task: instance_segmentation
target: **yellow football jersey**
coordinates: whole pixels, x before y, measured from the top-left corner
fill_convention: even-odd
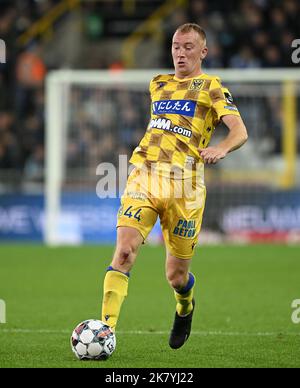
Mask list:
[[[179,79],[171,74],[166,75],[158,75],[150,81],[151,109],[151,118],[146,132],[138,147],[133,152],[130,162],[140,168],[144,166],[153,168],[162,175],[169,176],[177,172],[181,172],[183,178],[188,177],[197,173],[203,174],[203,163],[199,154],[199,148],[206,148],[216,127],[224,115],[234,115],[239,116],[238,110],[234,103],[231,95],[227,88],[223,87],[219,78],[211,75],[203,74],[191,79]]]

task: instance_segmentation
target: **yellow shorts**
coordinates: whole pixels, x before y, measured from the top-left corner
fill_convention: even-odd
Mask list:
[[[206,195],[206,188],[201,180],[194,178],[180,180],[172,179],[160,176],[141,169],[135,168],[130,175],[128,179],[126,188],[121,200],[121,206],[119,210],[117,227],[125,226],[132,227],[138,230],[145,240],[155,224],[159,215],[165,243],[170,254],[181,259],[189,259],[193,257],[195,247],[197,243],[201,227]]]

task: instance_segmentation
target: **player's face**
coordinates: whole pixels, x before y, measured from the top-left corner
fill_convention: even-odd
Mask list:
[[[172,53],[175,70],[175,76],[179,78],[188,78],[196,76],[201,74],[201,65],[202,61],[207,54],[207,50],[205,42],[196,31],[193,30],[187,33],[176,32],[173,37],[172,46]]]

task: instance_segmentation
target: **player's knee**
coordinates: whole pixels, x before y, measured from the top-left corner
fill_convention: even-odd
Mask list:
[[[186,284],[186,280],[187,276],[184,272],[180,271],[171,271],[167,272],[167,279],[170,285],[173,289],[178,290],[182,289]]]

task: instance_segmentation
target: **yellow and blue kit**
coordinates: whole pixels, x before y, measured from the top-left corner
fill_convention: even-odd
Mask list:
[[[118,216],[118,227],[127,226],[137,229],[145,240],[159,216],[167,249],[170,254],[181,259],[191,259],[193,255],[200,231],[206,195],[204,180],[204,166],[198,149],[207,147],[216,126],[224,115],[240,115],[227,88],[223,87],[218,77],[202,74],[197,77],[181,80],[172,75],[159,75],[150,82],[151,104],[151,118],[145,135],[133,153],[130,161],[135,167],[128,179]],[[115,330],[123,301],[127,295],[129,275],[109,267],[104,280],[104,295],[101,318]],[[189,314],[193,308],[193,292],[195,280],[194,275],[189,273],[186,286],[180,290],[174,290],[177,303],[176,310],[180,317]]]
[[[179,79],[171,75],[157,75],[150,83],[151,107],[151,118],[145,134],[139,145],[134,151],[130,161],[135,167],[128,179],[127,186],[122,199],[119,213],[117,226],[129,226],[139,230],[145,240],[159,216],[161,223],[164,239],[169,253],[176,257],[183,259],[190,259],[193,255],[194,249],[200,232],[206,195],[206,191],[204,183],[204,166],[199,154],[199,149],[207,148],[212,135],[222,116],[229,115],[240,115],[228,89],[223,86],[219,78],[211,75],[203,74],[191,79]]]

